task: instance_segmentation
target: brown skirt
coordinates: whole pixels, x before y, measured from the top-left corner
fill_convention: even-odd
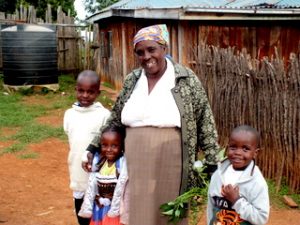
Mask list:
[[[140,127],[140,128],[126,128],[125,154],[127,159],[129,176],[129,188],[130,192],[129,201],[129,225],[166,225],[168,220],[160,214],[160,205],[174,199],[179,195],[181,178],[182,166],[181,139],[180,130],[175,128]],[[182,223],[180,224],[186,224],[186,221]]]

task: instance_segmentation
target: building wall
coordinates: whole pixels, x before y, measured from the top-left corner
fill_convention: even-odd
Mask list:
[[[274,57],[277,53],[279,58],[284,58],[284,62],[287,64],[291,52],[298,53],[300,41],[300,29],[296,21],[190,21],[137,19],[127,18],[110,18],[99,22],[99,40],[100,49],[98,57],[98,65],[97,69],[98,73],[102,75],[103,79],[114,83],[118,90],[120,89],[124,78],[132,69],[138,67],[134,54],[132,42],[135,34],[140,28],[153,24],[163,23],[167,24],[170,34],[170,43],[169,52],[175,61],[191,67],[196,63],[199,57],[199,53],[198,49],[204,44],[210,45],[223,48],[231,47],[235,47],[236,52],[246,50],[252,58],[261,59],[265,56]],[[278,50],[275,54],[275,46]]]
[[[197,47],[203,43],[222,48],[235,47],[238,52],[244,49],[250,54],[252,58],[261,60],[264,56],[273,57],[278,53],[278,58],[284,58],[287,64],[291,52],[298,53],[299,51],[300,35],[300,28],[296,23],[300,21],[228,21],[184,21],[179,23],[183,29],[184,37],[184,46],[182,46],[183,52],[182,61],[186,64],[194,60],[192,53],[196,53]],[[275,53],[275,46],[277,49],[277,53]]]

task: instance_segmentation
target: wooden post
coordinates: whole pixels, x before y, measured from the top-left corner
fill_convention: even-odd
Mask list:
[[[86,42],[87,48],[88,62],[88,69],[91,69],[91,65],[90,54],[90,46],[91,32],[91,23],[88,27],[88,36]]]
[[[122,45],[120,49],[122,49],[122,62],[123,60],[122,65],[123,65],[122,72],[123,78],[124,80],[127,74],[127,48],[125,47],[127,43],[126,42],[126,37],[125,24],[123,23],[121,24],[122,34]]]
[[[183,30],[181,22],[179,22],[178,25],[178,44],[177,42],[178,50],[178,62],[181,64],[183,60],[182,59],[182,53],[183,53],[182,51],[183,47],[182,43],[184,42],[183,35]]]

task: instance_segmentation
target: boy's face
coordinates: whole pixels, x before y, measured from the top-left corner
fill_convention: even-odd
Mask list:
[[[96,83],[92,81],[94,80],[87,78],[89,77],[84,77],[78,81],[76,87],[75,87],[77,99],[82,107],[87,107],[93,104],[93,103],[98,96],[100,92],[99,89],[99,85]]]
[[[247,167],[250,163],[256,156],[259,150],[257,146],[257,140],[256,135],[248,131],[236,131],[238,132],[233,132],[230,137],[228,146],[227,151],[227,156],[231,163],[234,169],[243,169]]]
[[[101,154],[106,157],[109,162],[115,162],[118,158],[120,155],[122,150],[121,147],[122,140],[121,139],[121,135],[118,134],[118,133],[110,131],[106,132],[104,132],[101,137],[100,146],[101,144]]]

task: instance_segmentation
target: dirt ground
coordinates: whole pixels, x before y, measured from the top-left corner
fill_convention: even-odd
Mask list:
[[[62,141],[54,138],[50,138],[40,143],[29,145],[25,152],[35,152],[39,154],[39,157],[35,159],[19,159],[17,154],[5,154],[0,156],[0,166],[1,164],[0,175],[1,179],[0,184],[0,223],[6,225],[76,225],[77,223],[73,208],[72,193],[69,187],[69,180],[66,161],[68,152],[68,145],[66,141]],[[271,215],[268,225],[300,225],[300,209],[293,210],[289,209],[279,210],[271,209]],[[57,111],[56,116],[45,116],[37,119],[39,122],[54,126],[61,126],[62,123],[63,111]],[[0,151],[13,143],[11,142],[0,142]],[[15,129],[6,129],[4,133],[15,132]],[[204,225],[204,217],[199,224]]]

